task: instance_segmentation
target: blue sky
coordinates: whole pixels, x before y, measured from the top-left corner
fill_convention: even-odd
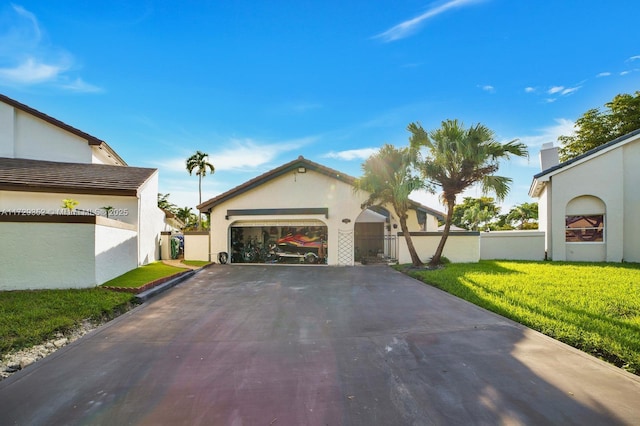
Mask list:
[[[630,1],[554,0],[526,1],[500,0],[292,1],[268,2],[248,1],[28,1],[0,2],[0,92],[108,142],[130,165],[160,169],[160,191],[179,207],[197,205],[197,178],[186,173],[184,160],[198,149],[209,154],[217,172],[203,180],[203,201],[300,156],[358,177],[365,158],[385,143],[407,146],[409,122],[420,122],[427,130],[438,128],[443,120],[457,118],[467,126],[480,122],[495,131],[498,141],[519,139],[530,147],[530,160],[516,159],[502,166],[499,173],[515,179],[503,209],[527,201],[532,175],[539,171],[539,146],[573,130],[573,122],[588,109],[600,107],[619,93],[640,91],[640,36],[637,31],[640,3]],[[414,194],[413,198],[442,211],[436,195]],[[466,195],[480,196],[478,189]]]

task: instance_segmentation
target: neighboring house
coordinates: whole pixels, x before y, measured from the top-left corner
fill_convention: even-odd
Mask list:
[[[529,195],[539,199],[539,229],[545,232],[547,256],[551,259],[573,261],[640,262],[640,129],[598,147],[564,163],[558,164],[557,149],[550,144],[544,146],[541,152],[542,172],[534,176]]]
[[[130,167],[103,141],[5,96],[0,94],[0,232],[3,244],[3,265],[0,269],[0,290],[35,288],[93,287],[138,266],[157,260],[159,256],[160,233],[168,228],[164,213],[157,207],[158,175],[157,169]],[[72,199],[78,202],[77,208],[72,212],[62,208],[62,199]]]
[[[397,257],[399,222],[391,207],[367,209],[361,207],[368,197],[368,193],[354,190],[355,178],[301,157],[274,169],[199,205],[200,212],[211,216],[210,249],[211,259],[217,261],[220,253],[227,253],[232,263],[256,260],[253,253],[263,249],[263,257],[268,257],[269,245],[276,245],[291,256],[291,261],[308,261],[338,265],[351,265],[362,257],[375,256]],[[409,213],[408,224],[411,231],[436,231],[443,214],[414,202]]]

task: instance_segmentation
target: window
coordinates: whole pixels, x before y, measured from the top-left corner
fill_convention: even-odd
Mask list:
[[[595,215],[566,215],[566,225],[565,230],[566,242],[574,242],[578,243],[585,242],[604,242],[604,215],[600,214]]]

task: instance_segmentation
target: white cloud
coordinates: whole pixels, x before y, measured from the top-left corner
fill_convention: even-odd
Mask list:
[[[96,93],[103,92],[103,89],[97,86],[92,85],[85,82],[80,78],[75,79],[77,80],[71,82],[67,84],[62,84],[61,87],[68,89],[72,91],[83,93]]]
[[[524,89],[525,93],[532,93],[536,92],[536,89],[533,87],[527,87]]]
[[[528,146],[530,158],[529,160],[521,158],[514,159],[520,165],[524,167],[538,167],[537,162],[533,160],[537,154],[537,150],[545,143],[552,142],[557,145],[557,140],[559,136],[566,135],[572,135],[574,131],[574,122],[571,120],[563,118],[554,119],[555,124],[545,127],[540,129],[538,133],[533,135],[528,135],[518,136],[517,139]]]
[[[636,60],[640,60],[640,55],[634,55],[636,56],[632,56],[627,59],[627,62],[631,62]]]
[[[60,65],[52,65],[39,62],[34,58],[31,57],[19,65],[13,68],[0,68],[0,80],[22,84],[35,84],[47,81],[55,80],[66,68]]]
[[[415,33],[421,24],[425,21],[441,14],[451,9],[463,7],[469,5],[483,1],[484,0],[451,0],[446,3],[431,8],[425,12],[418,16],[400,23],[377,35],[373,38],[379,38],[386,42],[390,42],[404,38],[405,38]]]
[[[611,76],[611,72],[602,72],[596,75],[598,76],[595,77],[604,77]]]
[[[631,71],[626,70],[621,72],[620,71],[619,75],[622,76],[629,74]]]
[[[357,160],[365,160],[378,151],[378,148],[364,148],[360,149],[347,150],[336,152],[332,151],[322,156],[324,158],[330,158],[348,161]]]
[[[495,90],[494,86],[488,85],[482,85],[484,86],[480,86],[482,90],[490,93],[494,93],[495,91]]]
[[[84,82],[79,76],[69,74],[78,67],[72,55],[63,49],[53,46],[47,38],[46,33],[41,27],[35,14],[18,5],[12,5],[12,12],[8,17],[8,24],[0,21],[0,62],[2,66],[0,70],[0,84],[7,86],[27,86],[43,84],[48,84],[66,90],[78,92],[93,93],[103,91],[97,86]]]
[[[230,138],[223,145],[227,148],[213,152],[209,151],[209,162],[213,164],[217,173],[219,171],[246,171],[257,170],[262,166],[271,162],[281,154],[300,149],[306,145],[318,139],[314,136],[297,139],[273,143],[268,143],[262,142],[249,138],[240,139],[236,138]],[[178,158],[170,158],[154,161],[149,163],[163,170],[170,172],[186,172],[186,158],[191,154],[187,154]]]
[[[561,95],[565,96],[575,92],[575,91],[579,90],[582,86],[575,86],[577,87],[568,88],[564,88],[566,89],[562,90]]]
[[[558,93],[564,90],[566,88],[563,86],[553,86],[546,92],[549,94],[553,94]]]
[[[37,19],[35,15],[25,9],[21,6],[12,4],[12,6],[15,12],[22,17],[30,21],[35,37],[36,36],[37,40],[41,40],[42,33]]]

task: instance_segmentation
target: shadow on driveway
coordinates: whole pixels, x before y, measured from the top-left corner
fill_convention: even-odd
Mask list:
[[[572,348],[385,267],[305,267],[225,265],[203,270],[187,281],[10,378],[0,382],[1,424],[190,424],[251,425],[550,424],[637,424],[640,420],[640,379]]]

